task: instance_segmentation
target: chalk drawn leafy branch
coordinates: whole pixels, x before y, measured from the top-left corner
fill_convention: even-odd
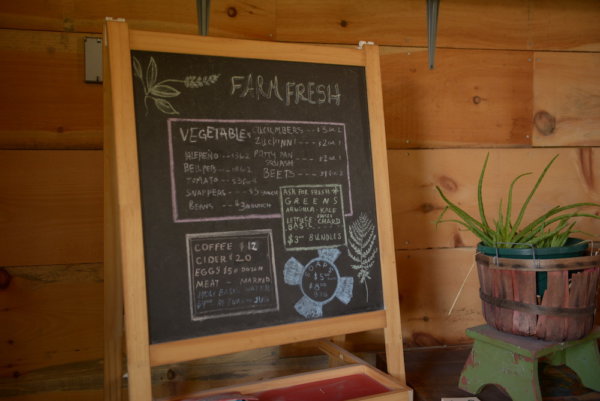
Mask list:
[[[172,79],[168,79],[157,82],[158,72],[158,68],[154,57],[150,57],[150,60],[146,69],[145,75],[141,64],[137,58],[133,56],[133,66],[134,76],[140,80],[143,86],[144,92],[144,105],[148,114],[148,100],[152,100],[158,110],[165,114],[172,115],[180,114],[174,107],[168,99],[179,96],[181,93],[178,89],[166,83],[181,83],[187,88],[193,89],[208,86],[217,82],[220,74],[213,74],[205,76],[187,76],[184,80]]]
[[[368,301],[368,285],[367,280],[371,279],[370,274],[370,270],[375,263],[375,258],[377,253],[376,242],[375,226],[373,222],[365,213],[361,213],[359,217],[349,226],[349,256],[355,263],[351,264],[351,268],[358,271],[357,276],[360,283],[364,284],[366,292],[367,303]]]

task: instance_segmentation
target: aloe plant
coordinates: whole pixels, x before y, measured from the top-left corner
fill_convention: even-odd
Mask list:
[[[593,207],[600,208],[600,204],[591,202],[574,203],[564,206],[555,206],[522,227],[524,216],[530,202],[548,171],[558,156],[554,156],[542,171],[533,187],[520,209],[515,220],[513,222],[513,189],[520,179],[531,174],[530,172],[522,174],[513,179],[509,187],[506,206],[500,201],[497,218],[490,225],[486,217],[483,199],[483,181],[489,158],[489,152],[486,157],[479,177],[477,193],[479,220],[469,214],[446,197],[440,187],[435,187],[446,205],[435,224],[449,222],[457,223],[473,233],[487,246],[502,248],[534,247],[538,248],[555,247],[563,246],[567,240],[572,234],[580,232],[573,229],[576,223],[575,218],[586,217],[600,220],[600,216],[578,210],[585,207]],[[452,211],[459,219],[443,219],[448,210]]]

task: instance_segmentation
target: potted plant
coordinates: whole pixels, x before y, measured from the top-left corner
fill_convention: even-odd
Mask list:
[[[597,215],[581,211],[582,208],[600,208],[600,204],[591,202],[574,203],[564,206],[555,206],[525,224],[524,219],[527,208],[548,171],[558,156],[554,156],[542,171],[530,192],[513,220],[513,190],[518,181],[532,173],[524,173],[513,179],[509,187],[506,204],[501,201],[496,217],[491,224],[486,215],[483,199],[483,182],[489,157],[488,153],[484,162],[478,181],[477,198],[480,219],[475,218],[451,201],[440,188],[435,187],[446,204],[436,223],[455,222],[475,234],[480,241],[476,255],[484,317],[487,323],[499,330],[520,335],[532,335],[548,341],[562,341],[582,338],[592,330],[594,320],[598,282],[600,271],[600,255],[589,246],[589,242],[574,237],[577,217],[600,219]],[[451,219],[445,218],[447,211],[453,212],[457,218]]]

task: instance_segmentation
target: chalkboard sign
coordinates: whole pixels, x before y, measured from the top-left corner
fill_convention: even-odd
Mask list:
[[[151,344],[383,309],[381,268],[364,67],[358,66],[270,60],[133,50],[131,54],[140,183],[150,340]]]
[[[235,386],[227,390],[247,394],[363,374],[390,390],[369,398],[409,400],[412,392],[404,383],[405,375],[393,238],[378,47],[371,44],[357,48],[241,40],[129,30],[125,21],[106,21],[104,42],[105,184],[104,211],[105,395],[119,401],[122,390],[122,333],[126,330],[127,372],[130,401],[153,400],[151,367],[382,328],[385,339],[388,376],[329,341],[318,341],[319,348],[332,358],[350,365]],[[213,388],[199,397],[220,392]]]

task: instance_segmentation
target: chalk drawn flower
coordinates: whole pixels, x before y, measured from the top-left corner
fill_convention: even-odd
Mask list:
[[[375,226],[373,222],[365,213],[361,213],[359,217],[349,227],[349,256],[355,263],[351,264],[352,269],[357,270],[357,277],[360,283],[364,284],[366,292],[366,298],[368,303],[368,289],[367,280],[371,280],[370,271],[375,262],[375,258],[377,253],[376,242]]]
[[[178,83],[182,84],[187,88],[193,89],[208,86],[217,82],[220,74],[213,74],[205,76],[187,76],[184,80],[172,79],[166,79],[157,83],[158,73],[158,68],[154,57],[151,56],[144,76],[144,71],[141,64],[137,58],[133,56],[133,68],[134,76],[140,80],[144,89],[144,104],[148,114],[148,100],[152,100],[158,110],[165,114],[172,115],[178,115],[179,113],[168,99],[179,96],[181,93],[178,89],[166,83]]]
[[[337,299],[344,304],[348,304],[352,299],[354,278],[341,276],[335,263],[341,252],[335,248],[324,248],[318,250],[318,256],[310,261],[305,265],[292,256],[284,265],[284,280],[286,284],[299,286],[303,296],[294,306],[296,311],[308,320],[323,317],[323,307],[334,299]]]

